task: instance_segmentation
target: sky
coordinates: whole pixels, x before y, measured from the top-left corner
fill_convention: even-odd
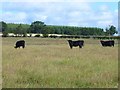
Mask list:
[[[96,27],[105,28],[110,26],[108,25],[113,25],[116,27],[118,27],[118,1],[116,0],[83,0],[85,1],[81,0],[28,0],[24,1],[20,0],[1,0],[0,3],[0,21],[4,21],[8,23],[19,23],[30,24],[35,21],[41,21],[45,23],[47,25],[56,25],[69,26],[88,27]]]

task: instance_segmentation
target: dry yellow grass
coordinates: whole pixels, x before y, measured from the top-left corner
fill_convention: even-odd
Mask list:
[[[94,88],[99,87],[106,88],[110,87],[111,88],[117,87],[118,83],[118,47],[116,44],[115,47],[103,47],[99,44],[99,40],[90,40],[92,39],[85,40],[85,45],[81,50],[77,47],[72,49],[70,49],[66,40],[67,39],[63,39],[33,38],[22,38],[26,41],[26,45],[27,44],[25,49],[14,49],[13,46],[16,40],[22,39],[20,38],[3,38],[3,51],[2,49],[3,57],[3,87],[6,88],[10,87],[15,88],[17,87],[22,88],[41,88],[52,87],[56,88],[61,87],[68,87],[90,88]]]

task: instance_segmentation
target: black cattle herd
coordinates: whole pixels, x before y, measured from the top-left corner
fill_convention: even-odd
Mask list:
[[[82,40],[73,41],[71,40],[67,40],[70,48],[73,49],[71,48],[79,46],[79,48],[82,48],[84,45],[84,41]],[[100,42],[103,47],[111,46],[109,47],[113,46],[113,48],[115,43],[114,40],[110,40],[106,41],[101,40]],[[25,41],[24,40],[21,40],[17,41],[14,48],[21,48],[19,47],[25,48]]]

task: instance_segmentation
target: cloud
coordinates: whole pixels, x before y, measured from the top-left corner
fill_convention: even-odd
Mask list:
[[[100,8],[101,11],[107,11],[109,9],[107,5],[101,5]]]
[[[111,20],[105,20],[107,21],[103,20],[105,21],[99,21],[97,22],[99,26],[104,25],[110,25],[114,22]]]
[[[70,2],[62,0],[65,2],[39,2],[32,2],[32,0],[23,2],[3,2],[2,8],[3,12],[2,11],[2,16],[6,18],[2,18],[4,21],[9,22],[13,22],[18,23],[22,22],[23,23],[27,23],[31,24],[31,22],[38,20],[45,22],[45,24],[50,25],[60,25],[83,26],[93,26],[97,27],[97,26],[101,27],[105,27],[112,23],[112,24],[116,25],[117,23],[118,11],[116,7],[114,10],[110,10],[113,9],[113,6],[108,5],[108,3],[97,3],[83,2],[79,2],[75,1],[75,2],[72,1]]]
[[[2,18],[4,18],[4,21],[11,23],[14,23],[12,22],[17,23],[25,23],[27,16],[27,14],[23,12],[14,13],[10,12],[6,12],[2,14]]]
[[[33,16],[33,20],[37,21],[38,20],[44,21],[48,18],[47,17],[46,15],[42,15],[39,13],[34,13]]]

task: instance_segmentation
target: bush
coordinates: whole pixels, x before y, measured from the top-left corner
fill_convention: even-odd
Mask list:
[[[33,37],[40,37],[40,35],[38,34]]]
[[[57,38],[59,36],[53,35],[48,36],[51,38]]]
[[[43,34],[44,39],[45,38],[48,37],[48,34]]]

